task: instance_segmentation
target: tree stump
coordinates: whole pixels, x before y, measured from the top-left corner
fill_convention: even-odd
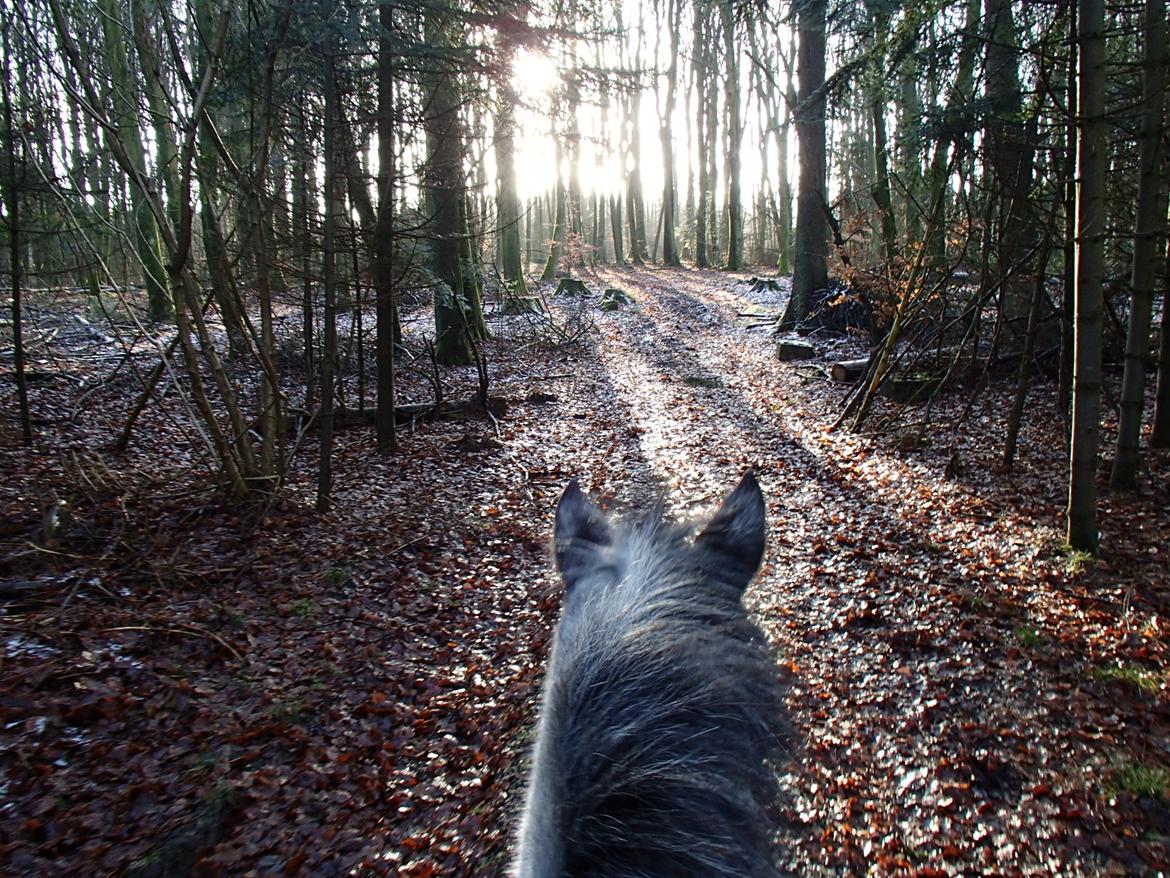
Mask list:
[[[617,288],[607,288],[604,292],[598,304],[599,309],[603,311],[612,311],[619,310],[633,302],[630,296],[622,290]]]
[[[749,282],[750,286],[750,291],[756,293],[766,291],[780,291],[781,287],[778,279],[774,278],[768,278],[752,277]]]
[[[592,295],[584,282],[578,279],[565,277],[560,280],[555,290],[554,295],[563,295],[584,298]]]

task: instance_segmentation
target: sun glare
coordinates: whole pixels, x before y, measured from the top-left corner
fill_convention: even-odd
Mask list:
[[[560,76],[560,72],[555,62],[544,53],[525,49],[518,51],[513,61],[513,84],[522,99],[530,101],[539,101],[549,96],[557,84]]]

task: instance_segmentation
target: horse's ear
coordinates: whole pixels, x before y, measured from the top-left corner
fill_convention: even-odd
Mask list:
[[[576,479],[573,479],[565,490],[556,508],[554,538],[555,554],[557,566],[567,588],[571,588],[587,568],[587,560],[594,547],[609,545],[612,541],[612,532],[603,512],[582,491]]]
[[[762,561],[765,544],[766,517],[763,496],[754,474],[748,471],[696,538],[696,544],[721,555],[723,560],[730,562],[734,570],[736,583],[745,589]]]

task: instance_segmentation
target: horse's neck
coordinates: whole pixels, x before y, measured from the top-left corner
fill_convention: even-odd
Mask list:
[[[560,878],[564,872],[564,842],[561,823],[558,819],[563,793],[559,788],[561,779],[553,763],[555,757],[552,751],[557,744],[556,737],[546,726],[555,718],[546,710],[542,710],[539,731],[535,749],[528,793],[519,833],[519,857],[515,869],[516,878]]]

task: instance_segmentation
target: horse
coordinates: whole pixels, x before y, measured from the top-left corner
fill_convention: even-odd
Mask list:
[[[661,500],[642,516],[614,524],[572,481],[564,492],[555,511],[554,559],[564,586],[564,601],[548,664],[513,874],[518,878],[675,878],[696,876],[775,877],[773,835],[778,787],[774,765],[784,746],[783,686],[761,631],[749,620],[741,598],[763,559],[766,526],[764,500],[755,477],[749,472],[702,527],[685,527],[666,520]]]

